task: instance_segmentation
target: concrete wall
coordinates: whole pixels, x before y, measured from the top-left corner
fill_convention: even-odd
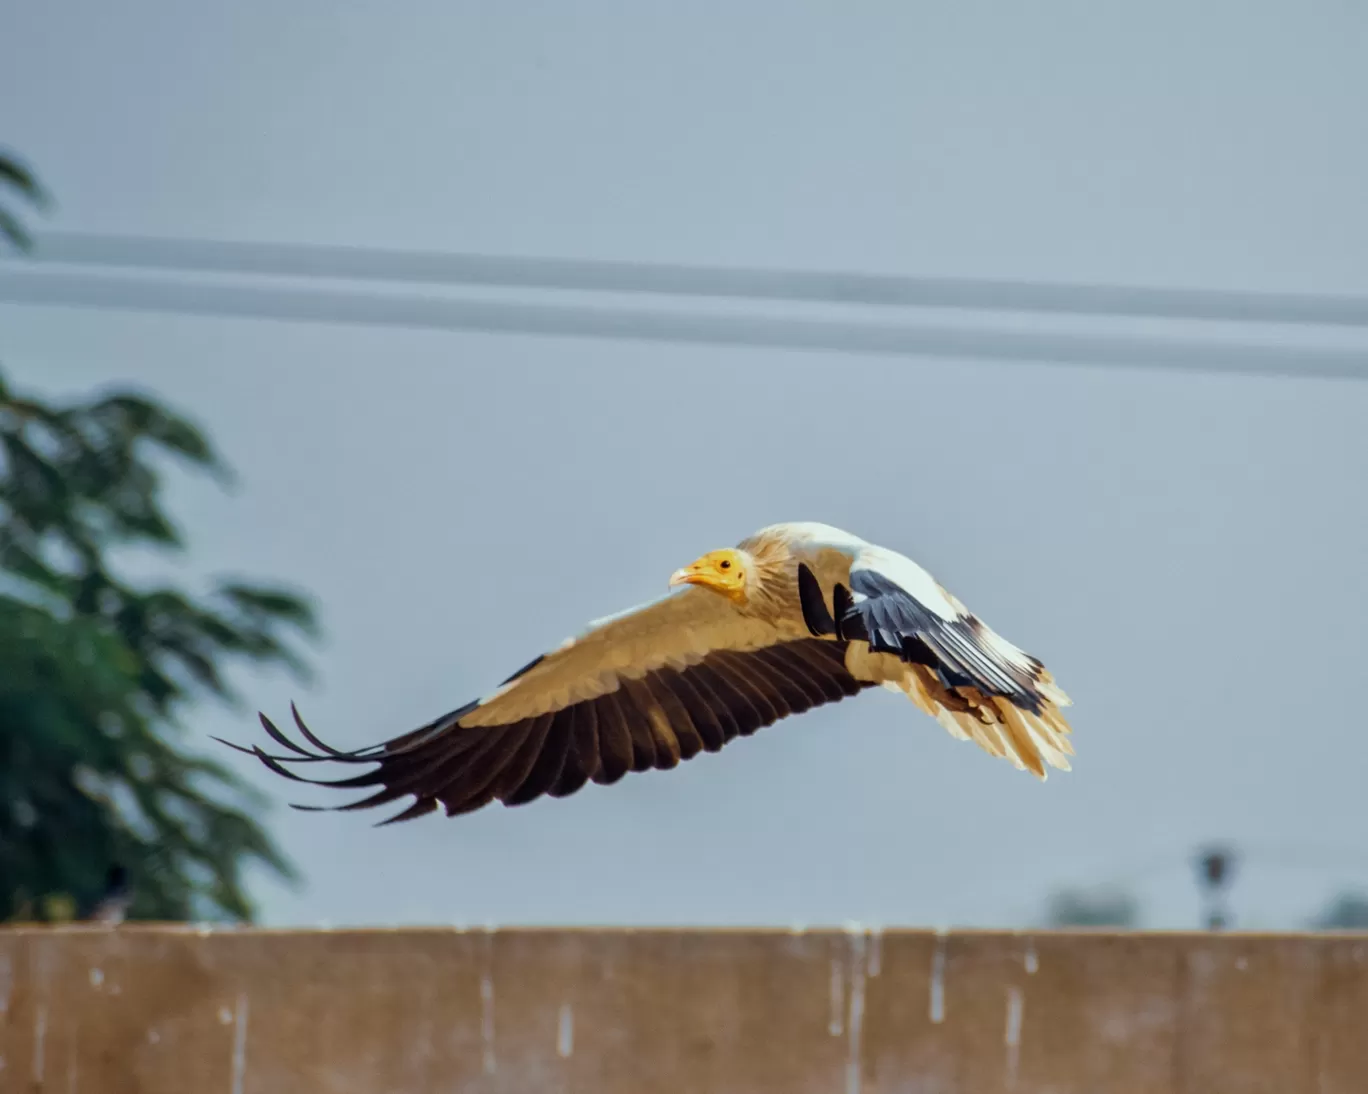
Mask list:
[[[0,930],[0,1092],[80,1094],[408,1094],[414,1092],[633,1094],[894,1094],[1368,1094],[1368,938],[1347,937],[849,932],[477,931],[200,932],[183,926]]]

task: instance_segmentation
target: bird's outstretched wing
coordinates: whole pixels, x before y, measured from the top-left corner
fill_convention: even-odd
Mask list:
[[[1059,708],[1071,703],[1039,660],[1004,640],[911,561],[894,553],[870,551],[851,566],[848,586],[838,582],[832,590],[829,610],[813,571],[800,564],[798,579],[803,616],[811,633],[855,645],[855,655],[847,662],[856,675],[873,677],[902,690],[955,737],[976,742],[987,751],[1044,778],[1046,765],[1066,770],[1073,750],[1067,739],[1071,731]]]
[[[736,612],[726,600],[707,590],[689,588],[591,625],[586,631],[522,668],[491,694],[404,735],[359,751],[343,752],[326,745],[307,728],[292,707],[296,725],[315,752],[290,740],[263,714],[261,724],[288,755],[221,742],[254,755],[280,775],[317,785],[378,789],[373,795],[335,808],[356,809],[382,805],[413,794],[415,803],[383,823],[409,819],[443,807],[448,816],[471,812],[496,800],[515,806],[545,795],[565,797],[589,783],[612,784],[629,772],[671,768],[703,751],[716,752],[737,736],[745,736],[784,717],[853,695],[871,683],[855,679],[845,666],[846,642],[815,638],[786,639],[774,627]],[[330,781],[305,779],[285,765],[330,761],[346,765],[377,764],[375,769],[353,777]]]

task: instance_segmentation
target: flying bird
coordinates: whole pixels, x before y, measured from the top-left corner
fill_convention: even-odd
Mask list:
[[[789,716],[860,694],[877,684],[904,695],[953,735],[1044,779],[1047,766],[1069,771],[1070,728],[1060,711],[1071,702],[1041,663],[994,632],[913,560],[826,524],[790,523],[766,527],[733,547],[712,551],[673,573],[662,598],[598,621],[513,674],[492,692],[402,736],[356,751],[338,751],[312,734],[291,704],[296,726],[314,750],[298,745],[261,714],[262,727],[288,754],[220,742],[256,756],[277,774],[319,786],[378,789],[368,797],[332,808],[361,810],[413,796],[413,803],[381,824],[411,819],[443,807],[448,817],[468,813],[497,801],[509,806],[573,794],[589,783],[614,784],[629,772],[666,769]],[[287,769],[287,763],[378,764],[363,774],[336,780],[312,780]]]

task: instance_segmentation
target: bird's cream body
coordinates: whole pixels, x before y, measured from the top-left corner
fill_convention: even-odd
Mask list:
[[[564,796],[590,780],[610,784],[630,769],[665,768],[785,717],[876,685],[904,694],[951,733],[1044,778],[1046,765],[1068,770],[1070,728],[1059,709],[1071,703],[1040,662],[994,633],[913,560],[827,524],[793,523],[768,526],[729,549],[709,553],[673,575],[667,596],[595,622],[473,704],[374,749],[316,757],[382,763],[372,779],[347,780],[347,785],[384,785],[368,805],[415,793],[419,802],[400,817],[418,815],[443,803],[449,813],[465,812],[496,799],[515,805],[544,793]]]

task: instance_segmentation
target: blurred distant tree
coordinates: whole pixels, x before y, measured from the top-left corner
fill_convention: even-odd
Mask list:
[[[258,859],[288,878],[292,870],[250,814],[262,802],[223,766],[175,746],[182,710],[197,696],[236,702],[223,671],[231,661],[285,666],[301,677],[308,673],[291,640],[316,633],[311,603],[283,589],[224,579],[201,601],[175,588],[137,586],[114,575],[109,555],[137,546],[176,551],[182,538],[162,506],[157,459],[169,457],[226,481],[228,472],[203,435],[185,419],[149,398],[119,391],[61,407],[17,394],[0,371],[0,919],[62,919],[85,914],[103,895],[115,868],[127,870],[132,919],[251,918],[239,871],[247,860]],[[237,806],[221,800],[216,791],[231,791]]]
[[[1313,922],[1313,929],[1322,930],[1368,930],[1368,897],[1359,892],[1342,892],[1336,896]]]
[[[30,169],[11,153],[0,150],[0,191],[6,199],[14,193],[38,209],[46,208],[48,201],[48,196]],[[0,238],[22,251],[27,251],[31,245],[31,239],[17,215],[9,210],[9,201],[0,202]]]
[[[1059,891],[1050,897],[1048,905],[1048,922],[1050,927],[1109,927],[1121,929],[1133,929],[1139,921],[1138,903],[1132,894],[1120,889],[1104,888],[1086,890],[1072,889]]]

